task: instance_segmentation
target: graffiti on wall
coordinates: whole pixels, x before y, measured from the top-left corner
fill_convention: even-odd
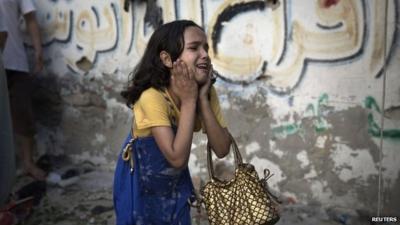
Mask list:
[[[329,96],[325,93],[319,97],[317,102],[308,104],[300,121],[288,122],[273,126],[272,131],[275,138],[283,139],[290,135],[294,135],[296,134],[303,135],[306,131],[304,124],[304,119],[310,119],[315,133],[320,134],[324,132],[329,130],[332,126],[325,117],[331,112],[332,107],[329,103]],[[381,137],[388,140],[400,140],[400,129],[395,127],[391,128],[384,127],[382,130],[380,121],[382,113],[378,104],[374,97],[370,96],[367,96],[364,101],[364,107],[368,110],[367,119],[366,123],[368,127],[368,133],[372,136],[376,138],[380,138]],[[386,122],[386,126],[393,126],[395,119],[385,118]]]
[[[373,76],[380,76],[384,62],[384,37],[389,45],[386,57],[390,60],[397,34],[395,23],[389,23],[386,36],[384,31],[385,21],[385,3],[378,1],[307,1],[308,5],[303,1],[282,1],[280,6],[274,10],[265,9],[262,1],[230,1],[220,5],[209,24],[209,39],[212,47],[210,53],[221,76],[233,82],[246,83],[259,79],[264,79],[271,90],[279,94],[287,94],[298,86],[307,70],[307,66],[312,63],[324,63],[330,66],[334,66],[358,61],[362,61],[364,65],[369,65],[367,73]],[[388,21],[397,21],[398,15],[396,1],[389,1]],[[252,13],[262,14],[257,17],[248,16],[242,26],[239,19],[234,20],[236,15],[247,13],[249,7]],[[241,47],[248,50],[238,54],[237,49]],[[256,39],[255,35],[264,36],[261,41]],[[230,31],[230,27],[238,27]],[[223,30],[227,30],[227,34],[223,34]],[[229,47],[225,44],[229,40]],[[230,23],[233,19],[236,23]]]
[[[317,102],[308,104],[304,112],[303,119],[311,119],[313,128],[316,133],[322,133],[330,129],[332,126],[325,118],[325,117],[332,107],[329,104],[329,96],[325,93],[320,95]],[[302,121],[295,121],[291,123],[280,124],[280,125],[273,126],[272,130],[274,137],[281,139],[288,137],[286,136],[297,134],[302,135],[306,132],[306,128],[304,126]]]
[[[380,108],[377,103],[374,97],[368,95],[365,99],[364,104],[365,108],[369,110],[368,115],[368,132],[374,137],[380,138],[382,135],[382,138],[389,139],[393,139],[400,140],[400,129],[396,128],[384,128],[382,129],[380,120],[382,115],[386,113],[382,112],[381,112]],[[384,119],[388,120],[388,117]]]
[[[133,24],[133,15],[122,10],[124,0],[107,2],[89,1],[80,2],[79,4],[73,1],[59,1],[37,0],[36,3],[38,10],[38,17],[43,33],[43,42],[44,46],[57,48],[63,56],[64,62],[72,72],[86,72],[93,68],[96,64],[98,56],[103,53],[113,54],[118,51],[122,51],[129,54],[132,49],[133,41]]]
[[[61,54],[65,63],[71,71],[79,73],[86,72],[96,67],[98,57],[125,57],[140,56],[152,31],[158,24],[150,21],[168,22],[177,19],[191,19],[205,28],[209,38],[210,54],[216,71],[221,78],[231,83],[249,83],[262,80],[276,94],[286,94],[294,90],[301,82],[310,64],[325,64],[330,67],[357,62],[368,66],[366,73],[376,77],[380,76],[386,58],[386,63],[390,61],[397,36],[396,22],[398,22],[398,2],[394,0],[388,1],[388,15],[385,14],[385,5],[383,1],[335,0],[304,1],[282,0],[273,5],[270,1],[252,0],[198,1],[170,0],[133,1],[128,11],[123,10],[125,0],[99,1],[90,0],[77,3],[77,1],[36,0],[41,25],[44,31],[44,45],[59,52],[51,54]],[[388,48],[385,57],[384,44],[386,39]],[[393,22],[386,24],[386,18]],[[387,24],[387,33],[383,31]]]

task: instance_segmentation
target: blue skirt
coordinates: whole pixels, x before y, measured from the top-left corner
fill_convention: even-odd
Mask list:
[[[156,143],[154,137],[145,137],[134,140],[132,148],[134,161],[134,169],[132,173],[129,161],[122,160],[122,151],[118,158],[114,177],[113,198],[117,225],[191,225],[190,208],[189,201],[192,197],[194,192],[193,186],[188,168],[180,170],[172,168],[161,152]],[[129,134],[124,143],[122,149],[127,145],[132,136]]]

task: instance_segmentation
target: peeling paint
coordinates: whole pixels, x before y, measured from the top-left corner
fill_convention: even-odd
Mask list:
[[[389,118],[395,120],[400,121],[400,106],[392,106],[387,109],[386,109],[384,114]]]
[[[306,166],[310,165],[310,162],[308,158],[307,153],[305,150],[303,150],[299,152],[296,156],[297,159],[301,162],[300,167],[303,168],[308,167]]]
[[[272,178],[268,180],[270,186],[274,189],[278,191],[280,190],[278,183],[286,179],[286,177],[283,173],[278,165],[274,163],[267,159],[257,158],[259,157],[254,157],[248,162],[254,165],[256,170],[260,177],[262,177],[264,169],[268,169],[270,170],[272,174],[274,174]]]
[[[276,147],[276,143],[273,141],[269,141],[271,152],[280,158],[282,158],[284,154],[284,152]]]
[[[92,145],[96,145],[104,143],[106,141],[106,137],[102,134],[101,133],[97,133],[96,132],[95,137],[91,142]]]
[[[258,144],[260,143],[254,142],[251,143],[245,147],[246,154],[249,155],[255,153],[261,149],[260,145]]]
[[[329,202],[333,197],[333,193],[326,181],[313,181],[311,184],[311,191],[314,198],[319,199],[323,202]]]
[[[327,136],[323,135],[325,136],[318,136],[317,140],[315,144],[316,147],[323,149],[325,146],[327,140]]]
[[[318,175],[313,165],[312,167],[311,165],[310,170],[310,171],[304,175],[304,179],[308,179],[307,180],[309,179],[316,178]]]
[[[331,155],[331,159],[333,160],[334,164],[334,170],[342,181],[347,182],[353,179],[359,179],[363,182],[367,182],[368,178],[372,175],[377,175],[378,171],[373,159],[370,153],[366,150],[351,149],[347,145],[343,144],[336,144],[336,149],[334,149]],[[358,155],[354,155],[355,152]]]

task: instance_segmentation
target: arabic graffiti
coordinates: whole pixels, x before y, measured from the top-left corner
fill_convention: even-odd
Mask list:
[[[322,93],[318,99],[317,103],[313,104],[313,103],[308,104],[304,112],[303,119],[307,118],[312,120],[312,124],[315,132],[320,133],[324,132],[330,129],[332,125],[327,121],[324,117],[325,112],[328,112],[330,107],[328,103],[329,97],[326,93]],[[306,132],[301,120],[290,123],[286,123],[278,125],[273,127],[272,130],[274,137],[282,139],[288,137],[286,136],[293,135],[298,133],[301,135]]]
[[[399,1],[389,0],[388,20],[395,22],[387,23],[383,1],[350,0],[346,1],[340,0],[332,1],[322,0],[306,2],[302,1],[282,0],[274,5],[270,1],[252,0],[198,1],[170,0],[133,1],[128,11],[124,11],[124,0],[100,1],[89,0],[79,1],[36,0],[40,23],[44,32],[43,43],[49,49],[50,55],[62,54],[65,63],[72,72],[85,73],[98,66],[97,61],[98,57],[118,57],[133,58],[132,64],[137,63],[137,59],[144,50],[147,41],[152,32],[159,24],[178,19],[190,19],[203,26],[208,35],[208,40],[211,47],[209,53],[219,77],[229,82],[238,83],[264,82],[273,93],[285,95],[294,90],[302,81],[310,64],[320,64],[328,68],[359,61],[368,66],[367,71],[368,76],[379,78],[384,64],[392,60],[398,33],[395,23],[399,20]],[[385,63],[384,58],[384,36],[383,28],[387,24],[387,37],[388,49]],[[109,66],[118,67],[117,63]]]
[[[364,104],[365,102],[365,108],[369,109],[368,116],[368,132],[374,137],[380,138],[381,136],[386,139],[396,139],[400,140],[400,129],[392,128],[387,128],[382,130],[378,119],[381,115],[382,113],[374,97],[368,95],[365,99]],[[373,115],[378,114],[378,117]]]

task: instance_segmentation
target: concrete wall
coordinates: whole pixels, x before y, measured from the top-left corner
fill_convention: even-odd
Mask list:
[[[46,69],[36,81],[35,106],[39,131],[37,138],[39,151],[57,154],[66,153],[78,160],[88,160],[113,167],[121,143],[128,131],[131,121],[131,113],[119,95],[128,78],[129,73],[138,61],[154,28],[163,22],[179,19],[191,19],[203,26],[208,33],[211,59],[220,77],[216,85],[229,128],[236,138],[245,159],[255,165],[260,173],[264,167],[272,169],[271,186],[277,191],[298,201],[342,206],[376,211],[378,196],[379,165],[382,165],[384,211],[389,212],[400,207],[400,146],[400,71],[399,1],[339,0],[279,0],[275,5],[272,1],[238,0],[209,0],[189,1],[185,0],[134,1],[125,12],[123,0],[100,1],[48,0],[36,0],[38,18],[42,28],[45,53]],[[195,137],[190,164],[193,174],[207,179],[203,135]]]

